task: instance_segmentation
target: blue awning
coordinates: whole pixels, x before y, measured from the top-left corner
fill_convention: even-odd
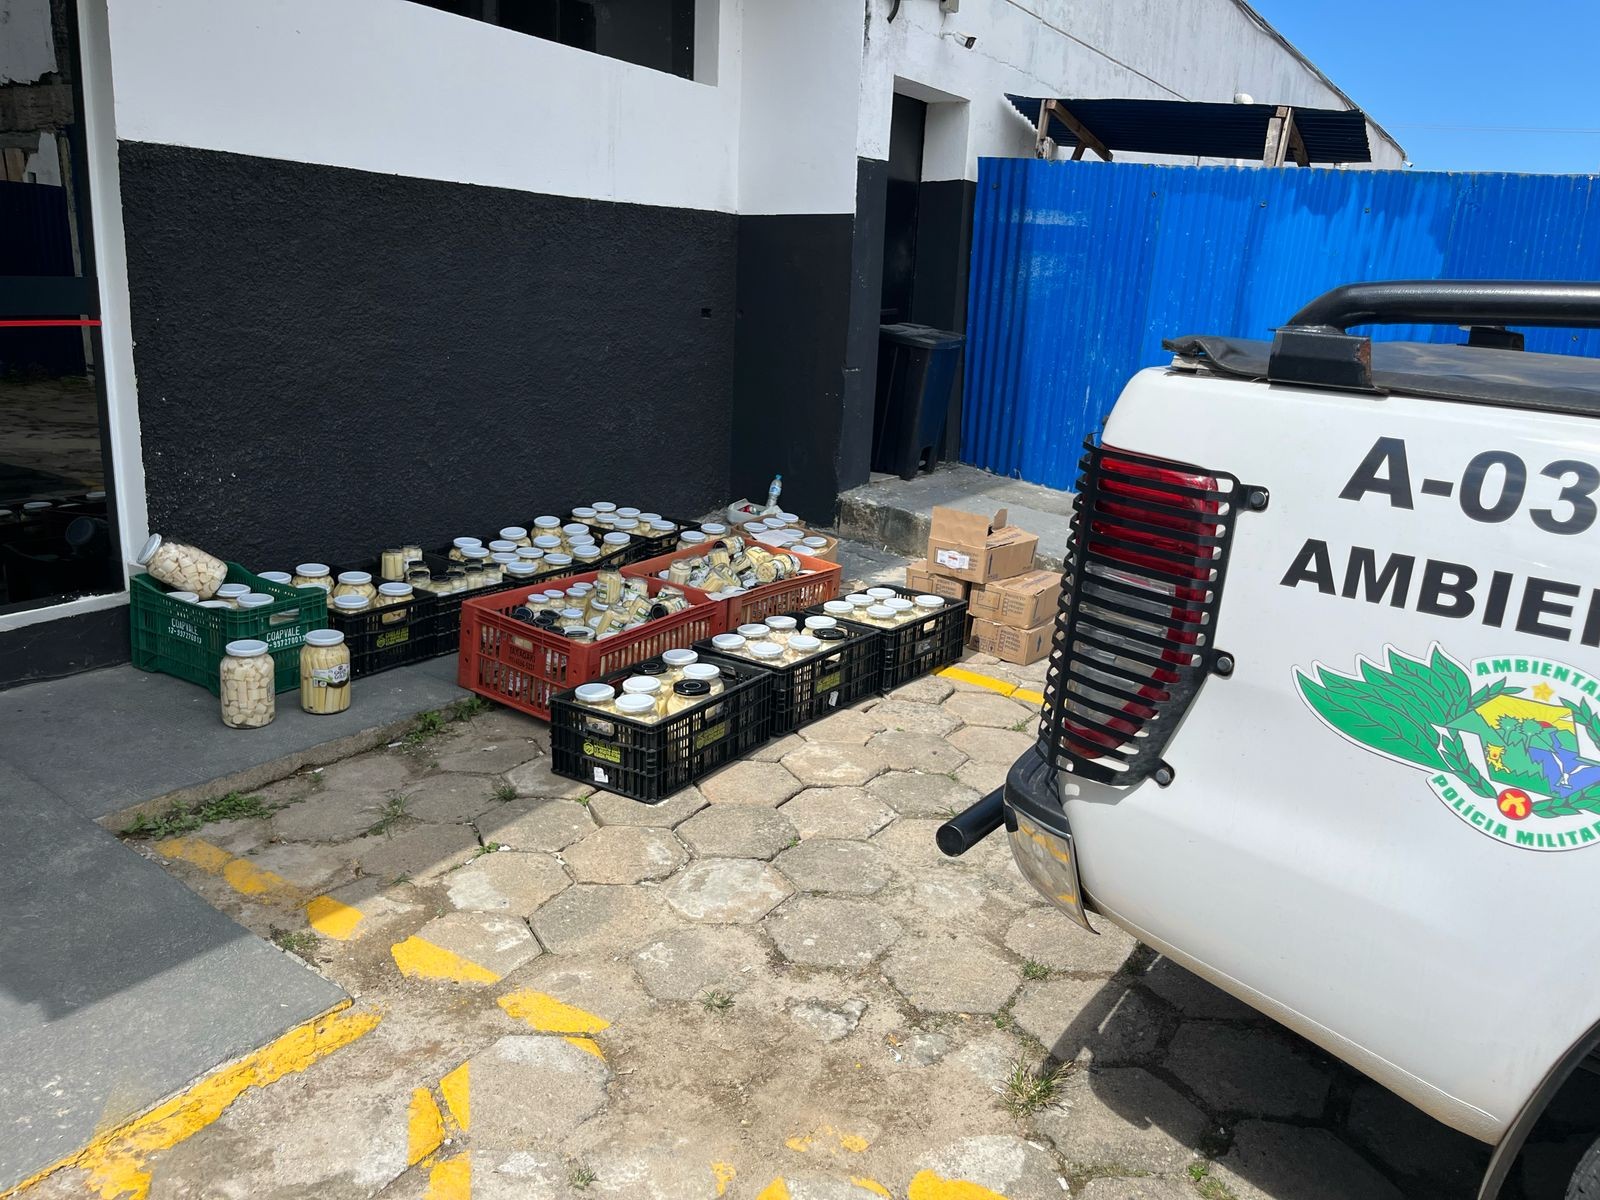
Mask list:
[[[1262,160],[1270,120],[1277,114],[1276,105],[1196,102],[1174,100],[1057,98],[1056,102],[1109,150],[1205,158]],[[1292,107],[1294,123],[1311,163],[1351,163],[1372,161],[1365,114],[1357,109],[1319,109]],[[1036,129],[1044,98],[1007,95],[1012,106]],[[1054,112],[1047,133],[1058,145],[1077,146],[1079,138]]]

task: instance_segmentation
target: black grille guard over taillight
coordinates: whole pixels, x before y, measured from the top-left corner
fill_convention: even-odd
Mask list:
[[[1231,475],[1087,442],[1076,494],[1071,537],[1045,690],[1039,749],[1046,762],[1093,781],[1128,787],[1150,777],[1163,786],[1172,782],[1176,770],[1161,756],[1208,674],[1230,675],[1234,662],[1214,641],[1234,526],[1240,512],[1266,508],[1266,489],[1244,486]]]

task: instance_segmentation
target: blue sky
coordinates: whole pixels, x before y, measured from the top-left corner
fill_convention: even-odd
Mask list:
[[[1600,4],[1592,0],[1530,0],[1510,5],[1482,0],[1342,0],[1339,4],[1298,0],[1250,0],[1254,7],[1400,143],[1417,170],[1459,170],[1600,173],[1600,87],[1595,60],[1600,41]],[[1263,103],[1276,99],[1241,84]]]

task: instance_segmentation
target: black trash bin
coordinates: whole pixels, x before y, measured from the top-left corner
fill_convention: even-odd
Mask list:
[[[939,461],[951,397],[959,369],[965,336],[923,325],[904,323],[881,325],[871,469],[895,474],[910,480],[921,470],[932,470]]]

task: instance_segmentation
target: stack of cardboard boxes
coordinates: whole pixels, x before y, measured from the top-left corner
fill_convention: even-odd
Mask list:
[[[1025,665],[1047,656],[1062,583],[1058,573],[1033,567],[1038,537],[1008,523],[1005,508],[990,517],[937,506],[933,510],[927,558],[907,565],[906,587],[969,602],[968,644],[1001,660]]]

